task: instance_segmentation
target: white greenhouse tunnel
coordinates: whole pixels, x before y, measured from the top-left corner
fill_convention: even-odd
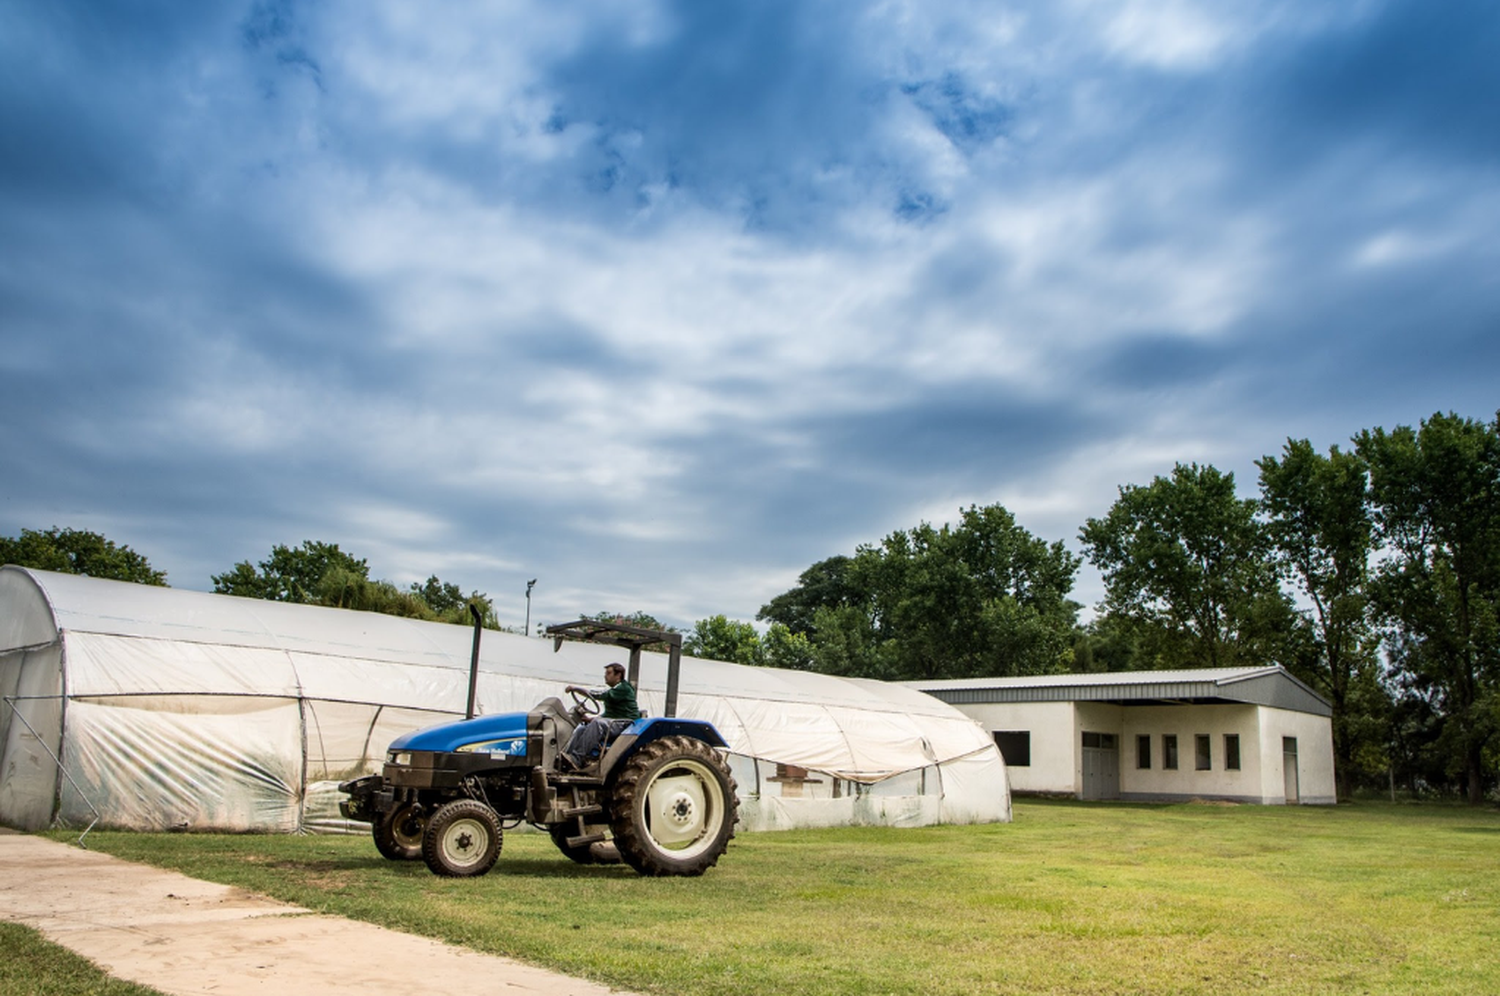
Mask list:
[[[59,825],[129,828],[292,832],[367,829],[340,819],[338,782],[380,769],[387,744],[404,732],[461,718],[467,703],[472,630],[382,615],[132,584],[5,566],[0,577],[0,823],[28,831]],[[683,658],[678,715],[711,721],[728,742],[744,830],[863,824],[906,826],[1010,820],[1006,769],[990,734],[958,710],[914,689],[887,683]],[[599,685],[603,666],[624,653],[608,646],[546,640],[485,630],[481,644],[476,711],[482,714],[524,711],[570,684]],[[639,702],[650,715],[661,715],[665,697],[666,657],[642,653]]]

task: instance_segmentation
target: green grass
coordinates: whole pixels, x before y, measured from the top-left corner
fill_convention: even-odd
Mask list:
[[[297,904],[431,936],[643,992],[687,994],[1127,994],[1500,993],[1500,813],[1455,807],[1358,805],[1323,808],[1190,805],[1159,807],[1021,801],[1012,824],[914,829],[862,828],[741,835],[717,868],[698,879],[644,879],[622,866],[579,867],[563,859],[542,834],[510,834],[497,868],[481,880],[440,880],[418,863],[387,863],[365,838],[92,833],[87,840],[96,849],[257,891]]]
[[[0,992],[9,996],[163,996],[156,990],[111,978],[92,962],[44,939],[39,932],[16,923],[0,921]]]

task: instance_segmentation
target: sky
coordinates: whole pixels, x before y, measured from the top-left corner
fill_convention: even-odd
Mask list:
[[[1244,496],[1256,494],[1256,461],[1294,438],[1343,447],[1360,429],[1415,424],[1439,410],[1489,420],[1500,406],[1500,10],[1491,0],[900,2],[625,0],[420,4],[364,0],[197,4],[0,1],[0,536],[53,527],[95,530],[145,555],[177,587],[210,590],[212,575],[308,539],[336,543],[400,586],[431,576],[491,595],[503,624],[521,625],[531,578],[533,626],[602,611],[645,612],[680,628],[716,613],[747,621],[812,563],[975,504],[1003,503],[1032,534],[1079,551],[1078,528],[1134,485],[1193,461],[1233,472]],[[1104,592],[1086,563],[1072,597],[1090,607]]]

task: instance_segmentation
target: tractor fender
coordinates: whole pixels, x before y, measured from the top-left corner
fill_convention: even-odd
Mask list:
[[[617,736],[605,752],[600,765],[600,777],[607,777],[610,772],[637,750],[661,738],[672,736],[685,736],[700,740],[712,747],[727,748],[728,744],[713,725],[706,721],[677,718],[648,718],[637,721]]]

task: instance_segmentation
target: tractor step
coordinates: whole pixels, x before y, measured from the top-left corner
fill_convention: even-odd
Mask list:
[[[550,784],[557,786],[575,786],[585,788],[595,788],[604,786],[604,780],[596,775],[549,773],[547,776]]]
[[[601,842],[607,840],[607,835],[603,833],[595,833],[569,837],[566,839],[566,845],[570,850],[583,847],[597,842]]]
[[[604,812],[603,806],[598,804],[590,804],[586,805],[575,806],[562,809],[561,814],[563,818],[568,819],[583,816],[589,816],[601,814]]]

